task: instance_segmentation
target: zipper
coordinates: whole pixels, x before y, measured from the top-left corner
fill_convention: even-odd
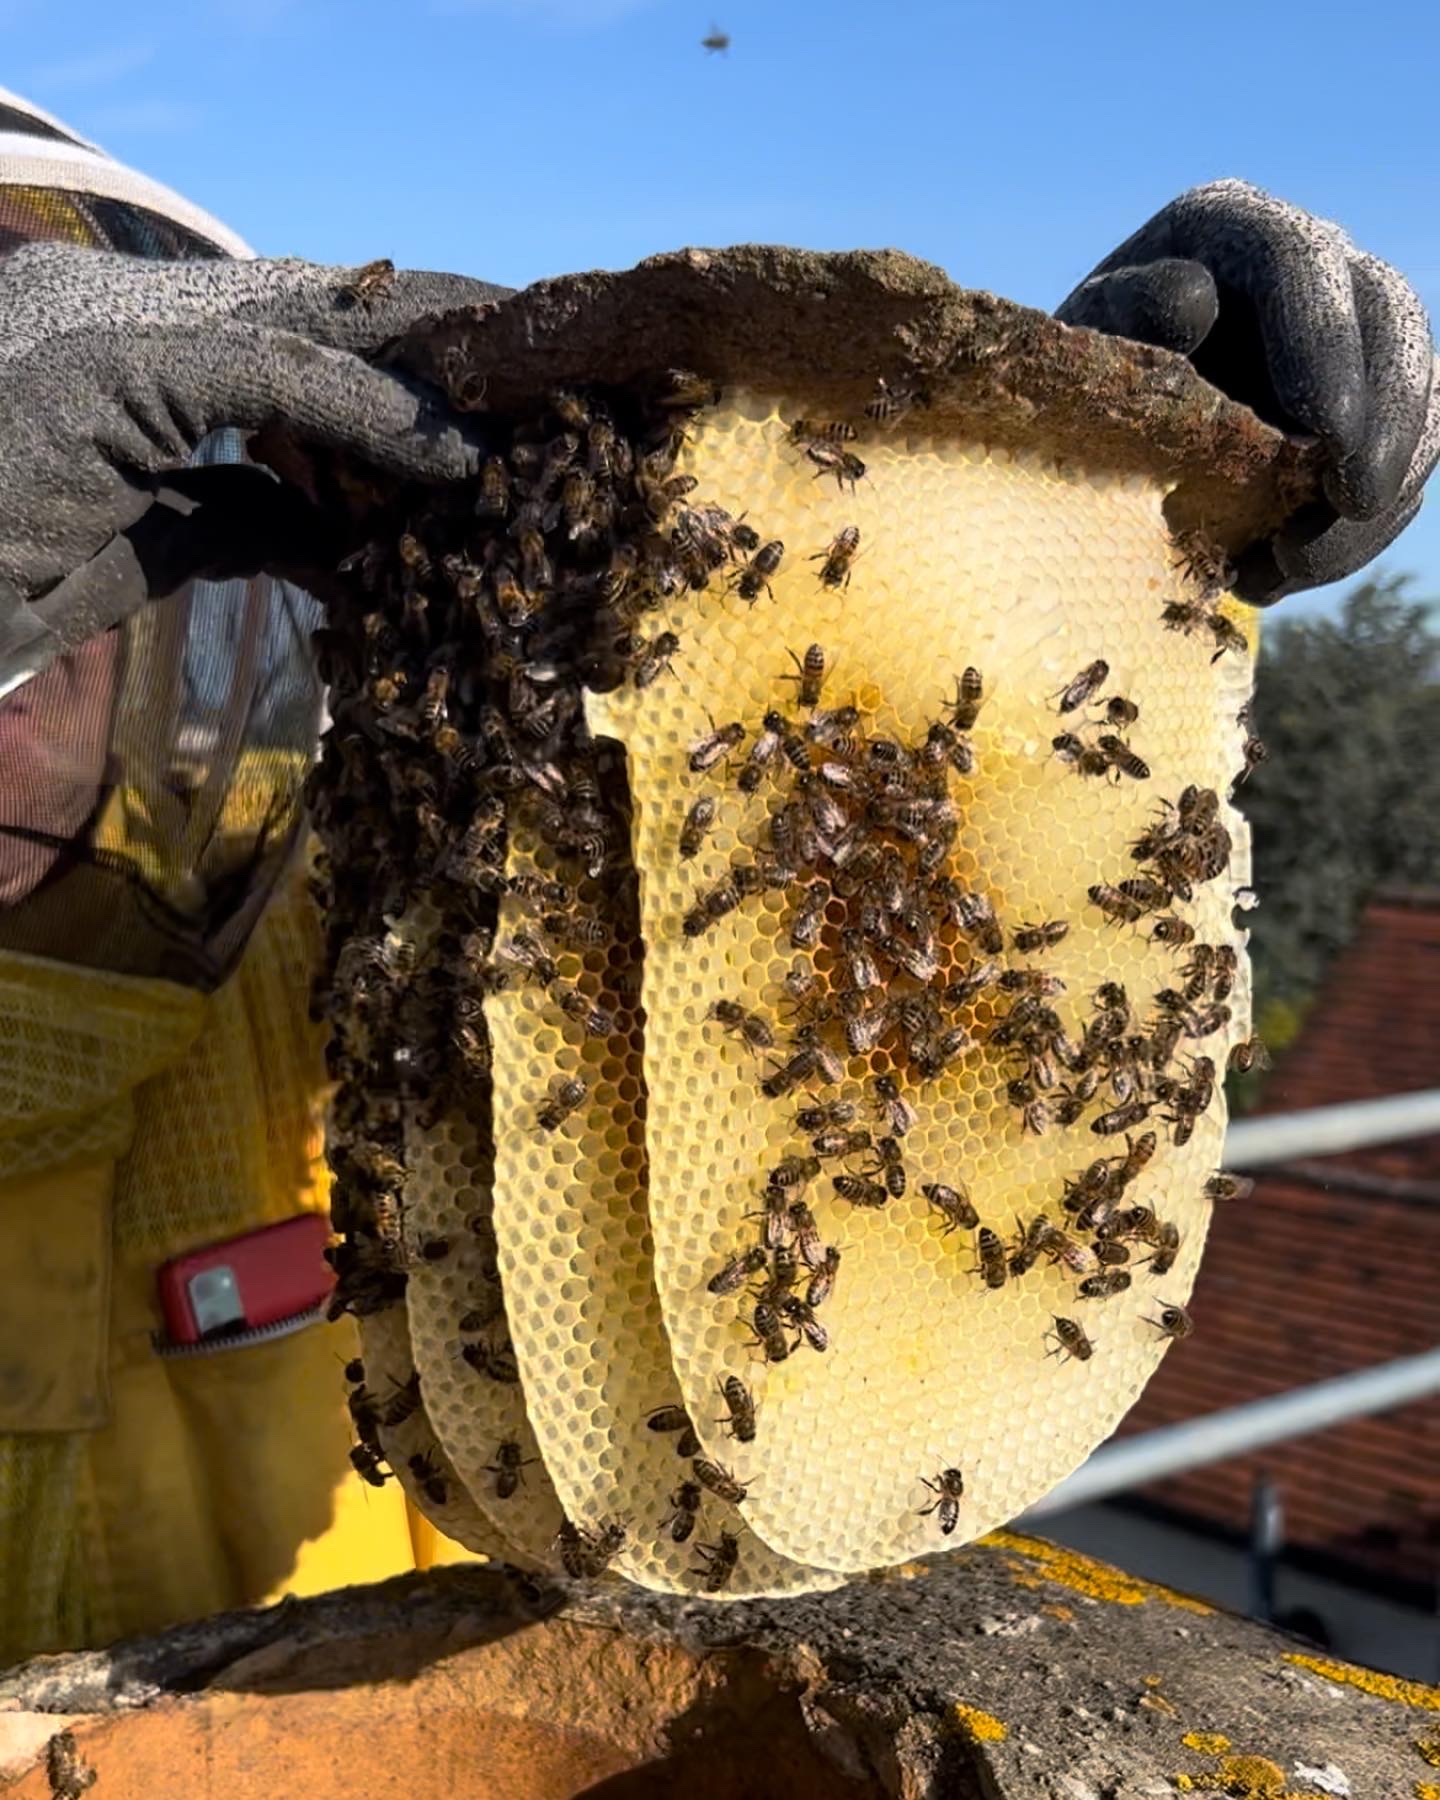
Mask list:
[[[151,1333],[152,1346],[156,1355],[166,1359],[183,1359],[221,1354],[250,1347],[289,1336],[323,1320],[325,1313],[325,1302],[321,1301],[304,1311],[264,1325],[240,1331],[223,1333],[192,1343],[174,1343],[159,1330]]]

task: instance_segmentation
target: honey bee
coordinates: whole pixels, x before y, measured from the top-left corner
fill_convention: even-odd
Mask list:
[[[817,1318],[808,1303],[797,1296],[788,1296],[779,1302],[779,1309],[783,1318],[800,1333],[800,1337],[817,1353],[823,1353],[828,1349],[829,1341],[828,1330]]]
[[[550,1094],[540,1107],[537,1116],[537,1124],[541,1130],[554,1133],[583,1104],[588,1091],[586,1081],[577,1077],[557,1077],[552,1080]]]
[[[1105,1270],[1080,1282],[1077,1291],[1078,1297],[1084,1299],[1104,1299],[1112,1297],[1128,1289],[1133,1281],[1130,1273],[1124,1269],[1113,1268]]]
[[[1216,949],[1214,956],[1214,970],[1211,992],[1212,998],[1219,1003],[1227,1000],[1231,994],[1238,969],[1237,952],[1233,946],[1222,946]]]
[[[1246,780],[1254,770],[1268,760],[1269,752],[1263,741],[1252,734],[1245,741],[1242,747],[1242,769],[1234,780],[1237,786]]]
[[[699,937],[711,926],[739,907],[743,898],[741,887],[733,871],[712,888],[701,894],[682,922],[682,931],[686,937]]]
[[[792,1350],[791,1342],[787,1337],[775,1306],[768,1301],[760,1300],[755,1304],[750,1323],[755,1338],[762,1348],[765,1361],[777,1363],[786,1360]]]
[[[1145,1260],[1153,1275],[1163,1276],[1171,1270],[1178,1256],[1181,1241],[1178,1227],[1172,1222],[1158,1223],[1154,1235],[1155,1239],[1151,1256]]]
[[[1064,980],[1038,969],[1021,968],[1003,971],[998,977],[997,985],[1006,993],[1016,993],[1043,998],[1052,998],[1065,991],[1066,984]]]
[[[816,1156],[825,1159],[839,1158],[857,1155],[873,1147],[871,1134],[868,1130],[858,1129],[828,1128],[820,1131],[812,1138],[812,1148]]]
[[[922,1184],[921,1190],[930,1205],[943,1220],[942,1235],[948,1235],[955,1230],[973,1230],[979,1226],[979,1216],[963,1183],[957,1188],[941,1183]]]
[[[829,893],[823,885],[816,883],[807,888],[792,920],[789,934],[792,947],[796,949],[811,949],[818,943],[825,910],[829,901]]]
[[[1093,1253],[1098,1264],[1104,1267],[1110,1267],[1128,1262],[1130,1257],[1129,1247],[1121,1241],[1110,1240],[1096,1242]]]
[[[957,1025],[946,1030],[926,1042],[919,1050],[912,1053],[915,1067],[925,1079],[936,1079],[958,1058],[975,1047],[975,1040],[965,1027]]]
[[[833,473],[842,491],[848,481],[853,492],[859,480],[866,476],[866,465],[858,456],[823,442],[811,441],[804,446],[804,455],[817,466],[816,480]]]
[[[1077,1321],[1055,1316],[1053,1320],[1053,1330],[1046,1334],[1046,1342],[1053,1336],[1056,1341],[1055,1348],[1046,1353],[1088,1362],[1093,1354],[1093,1344],[1084,1329]]]
[[[702,1560],[696,1572],[703,1576],[703,1586],[706,1593],[717,1593],[724,1589],[733,1576],[739,1558],[739,1541],[735,1535],[722,1528],[716,1544],[697,1544],[697,1553]]]
[[[495,1464],[485,1465],[485,1470],[496,1475],[495,1492],[496,1498],[503,1500],[513,1496],[523,1481],[522,1469],[534,1462],[535,1458],[522,1458],[522,1446],[516,1441],[503,1441],[498,1445]]]
[[[933,721],[928,728],[926,741],[920,753],[920,760],[923,766],[937,768],[946,762],[961,776],[971,776],[975,769],[975,757],[969,738],[942,721]]]
[[[711,796],[702,796],[693,803],[687,814],[681,830],[679,842],[679,856],[688,861],[698,854],[703,847],[706,836],[713,825],[718,811],[717,801]]]
[[[1105,757],[1110,768],[1121,774],[1137,780],[1148,779],[1150,774],[1149,765],[1129,748],[1120,737],[1103,733],[1097,740],[1098,748]]]
[[[735,585],[739,597],[753,605],[762,590],[773,598],[773,590],[769,582],[778,570],[784,554],[784,543],[780,540],[773,540],[763,544],[753,556]]]
[[[856,525],[845,526],[835,538],[827,550],[816,554],[808,559],[823,561],[819,577],[821,583],[827,587],[848,586],[851,578],[852,565],[859,548],[860,530]]]
[[[1176,1340],[1187,1338],[1194,1332],[1193,1319],[1184,1306],[1177,1304],[1163,1304],[1159,1318],[1146,1320],[1166,1338]]]
[[[1106,703],[1106,721],[1117,729],[1123,729],[1135,723],[1139,716],[1139,707],[1129,699],[1118,695],[1109,697]]]
[[[995,984],[1001,973],[998,963],[991,961],[973,965],[945,988],[942,997],[946,1005],[956,1007],[969,1003],[988,987]]]
[[[1193,943],[1195,936],[1195,926],[1173,914],[1164,914],[1152,921],[1151,940],[1175,948],[1180,948]]]
[[[818,1269],[824,1261],[824,1248],[814,1214],[803,1201],[789,1201],[785,1210],[785,1219],[796,1240],[796,1253],[807,1269]]]
[[[807,739],[835,752],[835,761],[825,766],[833,772],[829,778],[836,787],[859,786],[858,775],[855,771],[843,779],[833,776],[834,769],[848,766],[857,749],[854,729],[858,722],[858,709],[852,706],[816,710],[804,729]]]
[[[756,1431],[756,1409],[754,1400],[745,1384],[732,1373],[721,1382],[721,1390],[728,1414],[727,1427],[734,1438],[741,1442],[753,1441]]]
[[[389,290],[394,281],[396,273],[394,262],[387,258],[382,258],[365,263],[349,274],[339,290],[339,298],[346,306],[369,305]]]
[[[792,424],[789,430],[790,441],[797,446],[803,446],[808,440],[833,444],[854,441],[858,435],[856,428],[850,423],[843,421],[824,422],[801,419]]]
[[[642,691],[653,685],[662,673],[674,673],[672,660],[680,648],[680,639],[672,632],[667,631],[659,634],[645,649],[634,666],[633,682],[636,689]]]
[[[1041,1248],[1053,1262],[1065,1268],[1070,1274],[1080,1277],[1087,1277],[1095,1273],[1100,1265],[1100,1259],[1095,1250],[1057,1228],[1052,1228],[1044,1237]]]
[[[711,1006],[709,1016],[717,1020],[727,1032],[738,1037],[752,1050],[773,1049],[775,1041],[773,1030],[767,1022],[733,1001],[717,1000]]]
[[[618,1520],[602,1520],[597,1530],[592,1532],[566,1519],[561,1526],[554,1544],[566,1574],[575,1579],[593,1579],[601,1575],[625,1543],[628,1535],[626,1526]]]
[[[1232,1046],[1227,1059],[1227,1071],[1244,1075],[1254,1069],[1265,1070],[1272,1066],[1268,1051],[1258,1035],[1252,1036]]]
[[[1001,955],[1004,947],[1003,935],[995,917],[992,902],[984,895],[962,891],[956,896],[955,907],[956,921],[960,929],[973,939],[987,956]]]
[[[1008,1273],[1008,1261],[1004,1243],[995,1231],[982,1225],[977,1232],[977,1272],[982,1275],[986,1286],[994,1291],[1004,1287]]]
[[[798,1085],[814,1076],[820,1069],[819,1051],[815,1045],[807,1043],[801,1045],[786,1062],[778,1067],[772,1066],[770,1072],[761,1083],[761,1091],[769,1099],[779,1098],[790,1092]]]
[[[541,986],[552,986],[558,979],[558,966],[538,938],[528,930],[520,930],[500,946],[499,955],[505,961],[522,970]]]
[[[1254,1185],[1253,1180],[1223,1171],[1219,1171],[1206,1180],[1204,1190],[1205,1198],[1215,1202],[1224,1202],[1247,1199],[1253,1191]]]
[[[613,1035],[616,1020],[609,1010],[594,1003],[577,988],[559,986],[553,991],[556,1003],[567,1018],[581,1025],[588,1035],[601,1038]]]
[[[682,1483],[670,1497],[671,1512],[663,1522],[669,1533],[672,1541],[677,1544],[684,1544],[692,1535],[703,1498],[703,1490],[697,1482],[689,1481]]]
[[[394,1429],[408,1421],[421,1406],[421,1378],[418,1370],[413,1370],[404,1384],[392,1382],[393,1392],[382,1413],[382,1422],[387,1429]]]
[[[716,404],[721,391],[716,383],[692,371],[676,368],[666,370],[652,383],[649,398],[658,408],[691,411]]]
[[[780,750],[788,728],[787,722],[781,713],[772,710],[764,715],[761,732],[752,746],[738,780],[737,784],[743,793],[752,794],[758,791],[766,770]]]
[[[437,1466],[434,1452],[412,1454],[408,1459],[408,1468],[412,1477],[432,1504],[443,1507],[448,1502],[448,1484]]]
[[[864,406],[865,416],[876,423],[895,424],[915,407],[927,404],[927,399],[922,390],[908,386],[890,386],[883,377],[876,377],[874,397]]]
[[[1147,909],[1142,903],[1121,891],[1118,887],[1104,883],[1092,885],[1088,890],[1089,900],[1114,924],[1136,924],[1143,918]]]
[[[881,1178],[891,1198],[896,1199],[903,1197],[907,1187],[907,1172],[904,1165],[899,1141],[893,1137],[882,1137],[874,1147],[878,1160],[869,1172]]]
[[[983,679],[980,670],[968,666],[957,680],[955,696],[946,702],[950,714],[950,724],[954,730],[964,732],[973,728],[983,703]]]
[[[1091,1130],[1100,1135],[1114,1135],[1128,1130],[1146,1119],[1152,1108],[1152,1102],[1136,1098],[1104,1113],[1091,1122]]]
[[[820,1159],[814,1156],[802,1157],[792,1155],[784,1158],[770,1173],[768,1185],[780,1189],[803,1186],[820,1174]]]
[[[691,1463],[696,1479],[706,1488],[728,1503],[737,1505],[744,1502],[748,1490],[726,1468],[702,1457],[695,1457]]]
[[[1110,671],[1108,661],[1097,659],[1088,665],[1070,682],[1050,698],[1058,700],[1057,711],[1061,715],[1075,710],[1085,704],[1107,679]]]
[[[826,1103],[818,1103],[800,1110],[795,1117],[796,1127],[803,1132],[814,1133],[831,1126],[845,1126],[854,1121],[858,1110],[855,1102],[850,1100],[837,1100]]]
[[[1098,749],[1087,746],[1077,734],[1066,732],[1053,737],[1051,741],[1053,751],[1057,758],[1073,768],[1082,776],[1092,778],[1104,776],[1109,772],[1110,764],[1106,754]]]
[[[841,1262],[841,1250],[834,1245],[825,1248],[823,1259],[818,1266],[813,1269],[807,1285],[805,1303],[812,1315],[828,1298],[833,1290]]]
[[[710,733],[694,742],[689,748],[688,765],[693,773],[706,772],[724,759],[739,746],[745,736],[745,727],[740,721],[733,721],[723,726],[714,728]]]
[[[802,658],[797,658],[793,650],[786,651],[796,666],[796,674],[781,679],[797,682],[799,705],[813,711],[819,704],[827,672],[825,652],[820,644],[810,644]],[[806,734],[816,741],[825,742],[828,734],[839,736],[858,722],[858,710],[848,706],[811,719]]]
[[[900,1094],[897,1079],[890,1074],[875,1078],[875,1093],[880,1116],[886,1120],[890,1135],[899,1138],[905,1136],[915,1123],[917,1116],[915,1110]]]
[[[1179,631],[1188,636],[1207,623],[1212,615],[1206,606],[1194,602],[1171,601],[1162,608],[1161,621],[1167,630]]]
[[[851,1174],[832,1177],[832,1185],[839,1197],[855,1205],[870,1208],[879,1208],[887,1205],[891,1196],[886,1186],[882,1183],[869,1178]]]
[[[1248,656],[1249,646],[1244,632],[1219,613],[1209,613],[1203,621],[1211,633],[1217,647],[1211,659],[1212,665],[1227,651],[1231,651],[1243,657]]]
[[[1044,1215],[1038,1215],[1028,1226],[1019,1230],[1008,1258],[1008,1275],[1015,1280],[1027,1274],[1048,1244],[1056,1229]]]
[[[1069,929],[1069,922],[1059,919],[1037,923],[1026,923],[1012,932],[1012,945],[1017,952],[1030,953],[1053,947],[1063,940]]]
[[[737,1293],[749,1277],[762,1271],[767,1265],[767,1251],[759,1246],[753,1246],[736,1254],[707,1283],[707,1288],[710,1293],[721,1296]]]
[[[355,1472],[370,1486],[381,1488],[393,1473],[384,1466],[383,1457],[374,1447],[361,1441],[350,1448],[349,1457]]]
[[[943,1535],[952,1535],[958,1522],[959,1502],[964,1493],[964,1480],[962,1471],[954,1466],[938,1471],[934,1479],[922,1478],[923,1484],[938,1497],[929,1505],[919,1509],[920,1517],[938,1512],[938,1522]]]
[[[1157,1133],[1148,1130],[1132,1142],[1127,1135],[1127,1154],[1113,1173],[1114,1185],[1121,1189],[1133,1182],[1153,1158],[1157,1147]]]

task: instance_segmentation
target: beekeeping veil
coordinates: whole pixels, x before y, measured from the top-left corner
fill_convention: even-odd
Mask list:
[[[215,987],[233,965],[294,840],[299,788],[320,710],[307,641],[318,611],[309,596],[283,582],[259,579],[195,582],[52,664],[0,701],[0,950],[127,975],[159,977],[202,991]],[[125,168],[26,101],[0,89],[0,256],[36,239],[57,240],[162,260],[251,255],[243,241],[176,193]],[[220,432],[200,445],[197,462],[243,460],[237,434]]]

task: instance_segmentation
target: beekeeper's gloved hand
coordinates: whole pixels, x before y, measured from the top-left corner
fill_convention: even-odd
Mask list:
[[[362,357],[427,313],[498,299],[508,290],[460,277],[401,271],[374,295],[347,291],[356,272],[288,260],[151,261],[54,242],[21,247],[0,262],[0,694],[75,644],[195,575],[290,573],[325,562],[327,528],[301,496],[251,465],[184,467],[200,439],[223,425],[250,431],[282,419],[302,441],[347,453],[390,475],[434,481],[462,478],[478,468],[479,450],[471,428],[431,389],[368,365]]]
[[[1257,605],[1352,575],[1386,547],[1419,510],[1424,484],[1440,456],[1440,380],[1424,306],[1397,270],[1357,250],[1340,228],[1233,179],[1192,189],[1169,204],[1106,259],[1056,310],[1058,319],[1181,352],[1213,384],[1287,431],[1316,436],[1327,451],[1326,499],[1296,513],[1271,541],[1250,546],[1237,560],[1237,594]]]

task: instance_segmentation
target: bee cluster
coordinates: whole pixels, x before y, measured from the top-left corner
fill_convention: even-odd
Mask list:
[[[803,1346],[824,1353],[831,1338],[818,1314],[840,1275],[841,1249],[824,1242],[807,1191],[825,1185],[839,1202],[874,1210],[903,1199],[911,1185],[903,1141],[916,1116],[900,1083],[933,1081],[959,1060],[999,1055],[1022,1130],[1038,1136],[1088,1120],[1092,1133],[1109,1138],[1143,1125],[1160,1106],[1175,1146],[1185,1144],[1216,1093],[1215,1061],[1198,1053],[1178,1062],[1182,1044],[1224,1030],[1239,959],[1234,947],[1194,943],[1194,929],[1172,908],[1227,870],[1232,843],[1214,790],[1190,787],[1161,811],[1131,849],[1144,874],[1089,888],[1088,901],[1113,924],[1134,928],[1150,917],[1152,941],[1186,951],[1181,988],[1160,990],[1143,1020],[1118,982],[1101,985],[1082,1027],[1072,1032],[1056,1010],[1067,983],[1032,961],[1005,966],[1007,934],[988,895],[957,883],[948,866],[964,813],[962,782],[978,769],[973,735],[984,703],[984,676],[967,667],[939,716],[911,743],[878,734],[860,706],[822,707],[828,659],[818,644],[792,660],[798,707],[767,711],[756,730],[737,720],[712,729],[689,747],[691,772],[725,772],[746,797],[768,791],[755,854],[701,894],[681,923],[685,936],[700,937],[746,902],[775,891],[785,895],[793,963],[774,1022],[726,997],[714,1000],[709,1017],[748,1051],[773,1054],[758,1084],[768,1100],[809,1089],[794,1121],[807,1140],[768,1171],[758,1196],[756,1241],[740,1246],[706,1282],[712,1296],[748,1296],[747,1327],[764,1362],[782,1363]],[[1127,1192],[1157,1152],[1157,1132],[1149,1129],[1065,1182],[1059,1203],[1065,1226],[1040,1213],[1007,1238],[982,1220],[956,1172],[917,1184],[943,1233],[975,1232],[976,1274],[996,1291],[1043,1263],[1075,1278],[1078,1301],[1105,1301],[1131,1288],[1134,1266],[1162,1278],[1176,1264],[1181,1232]],[[1041,958],[1068,936],[1066,919],[1022,922],[1008,931],[1009,953]],[[1062,716],[1088,705],[1108,680],[1109,664],[1097,658],[1052,698]],[[680,854],[688,859],[720,815],[720,798],[710,793],[693,802],[680,832]],[[954,1531],[964,1478],[954,1467],[929,1480],[942,1533]],[[1088,1362],[1095,1346],[1078,1320],[1054,1315],[1050,1353]],[[1116,738],[1101,734],[1098,769],[1146,779],[1150,770]],[[856,1057],[887,1065],[860,1095],[825,1096],[846,1081]],[[1163,1304],[1151,1324],[1169,1339],[1191,1335],[1185,1307]],[[1119,694],[1100,701],[1108,724],[1132,726],[1140,709]],[[1248,1042],[1231,1053],[1231,1067],[1252,1053]],[[848,527],[835,542],[859,542]],[[833,545],[820,578],[830,580]]]
[[[1183,907],[1229,871],[1232,845],[1215,789],[1195,785],[1160,805],[1132,848],[1135,867],[1055,905],[1003,907],[959,851],[976,783],[987,778],[987,679],[972,665],[896,727],[869,686],[836,695],[834,648],[798,639],[774,692],[681,735],[688,775],[708,781],[667,829],[682,867],[704,856],[737,809],[739,851],[691,891],[670,928],[693,952],[746,913],[777,918],[792,961],[772,1000],[706,995],[711,1034],[753,1061],[755,1106],[783,1105],[789,1134],[748,1179],[752,1221],[694,1283],[744,1335],[754,1370],[720,1375],[714,1421],[694,1394],[628,1416],[651,1450],[672,1440],[684,1474],[656,1488],[659,1536],[696,1557],[687,1581],[710,1594],[741,1584],[743,1525],[735,1515],[764,1471],[747,1459],[776,1403],[769,1379],[844,1361],[836,1320],[867,1259],[836,1222],[912,1214],[922,1232],[972,1245],[978,1296],[1059,1276],[1075,1303],[1044,1304],[1030,1339],[1038,1371],[1048,1355],[1087,1364],[1106,1347],[1088,1328],[1093,1308],[1176,1268],[1185,1233],[1142,1194],[1163,1131],[1181,1149],[1214,1102],[1220,1076],[1203,1040],[1229,1034],[1239,957],[1232,945],[1203,942]],[[482,416],[489,453],[471,491],[426,496],[347,564],[348,586],[316,640],[333,716],[308,796],[322,848],[315,883],[327,929],[314,1013],[332,1026],[335,1311],[369,1316],[406,1301],[412,1279],[451,1260],[458,1236],[409,1200],[414,1139],[460,1119],[489,1156],[498,1131],[528,1139],[529,1166],[597,1134],[593,1114],[618,1103],[647,1119],[643,1066],[636,1099],[609,1100],[612,1065],[574,1047],[641,1043],[640,960],[647,952],[626,755],[587,726],[585,692],[652,708],[655,689],[686,694],[687,597],[708,592],[728,615],[759,615],[800,581],[833,608],[866,585],[879,531],[837,518],[795,553],[743,513],[708,501],[678,462],[710,384],[677,371],[624,390],[555,393],[527,417]],[[969,1171],[918,1124],[932,1088],[972,1070],[1025,1141],[1080,1128],[1125,1146],[1068,1177],[1046,1210],[995,1216]],[[493,1418],[466,1476],[471,1493],[521,1510],[553,1470],[533,1475],[525,1403],[490,1195],[483,1193],[463,1228],[469,1287],[457,1354],[472,1376],[515,1391],[518,1424]],[[1142,713],[1096,657],[1051,698],[1063,727],[1048,749],[1099,793],[1152,778],[1134,742]],[[453,1468],[424,1445],[386,1457],[386,1436],[428,1404],[416,1371],[377,1397],[358,1368],[350,1372],[356,1472],[378,1486],[391,1464],[414,1496],[444,1508]],[[1176,975],[1143,1006],[1111,979],[1076,1007],[1051,957],[1096,929],[1084,912],[1175,953]],[[801,419],[784,427],[782,450],[826,503],[862,514],[870,474],[850,422]],[[539,1002],[574,1055],[547,1066],[499,1120],[492,1031],[516,994]],[[636,1516],[624,1500],[610,1513],[565,1517],[551,1551],[572,1577],[630,1565]],[[929,1504],[905,1503],[949,1538],[961,1520],[971,1459],[920,1449]],[[1163,624],[1235,649],[1210,599],[1169,603]],[[880,382],[865,415],[874,428],[893,426],[926,398]],[[1170,1340],[1191,1334],[1186,1308],[1159,1298],[1147,1323]],[[1253,1039],[1230,1050],[1230,1067],[1256,1066],[1264,1050]],[[1207,1198],[1239,1191],[1233,1178],[1215,1175]],[[1246,770],[1264,756],[1250,731]]]
[[[426,1128],[457,1114],[488,1138],[492,1057],[484,1003],[511,983],[536,983],[584,1032],[604,1038],[616,1028],[615,1014],[561,975],[562,957],[606,944],[616,924],[616,895],[633,876],[615,762],[584,730],[581,690],[651,686],[680,648],[676,634],[641,629],[668,596],[705,589],[719,573],[746,598],[755,598],[783,551],[716,507],[684,505],[695,478],[674,473],[688,420],[712,394],[696,376],[673,370],[621,395],[554,394],[535,417],[486,420],[492,442],[476,488],[461,495],[431,494],[342,566],[347,589],[314,639],[333,719],[305,794],[321,848],[311,885],[325,921],[324,955],[312,997],[312,1017],[330,1024],[327,1067],[336,1085],[327,1139],[337,1242],[328,1253],[338,1276],[330,1310],[366,1317],[402,1300],[415,1263],[444,1260],[450,1244],[406,1231],[406,1119]],[[474,1372],[508,1385],[520,1380],[484,1209],[469,1221],[492,1277],[463,1320],[465,1360]],[[357,1468],[369,1480],[384,1479],[376,1425],[396,1422],[359,1384],[352,1393]],[[553,1133],[587,1101],[584,1079],[558,1076],[535,1114],[539,1130]],[[515,871],[508,847],[519,828],[553,852],[553,872]],[[507,896],[525,903],[531,923],[500,936],[500,907]],[[520,1466],[501,1445],[495,1493],[514,1494]],[[433,1500],[440,1477],[428,1466],[408,1471]]]

